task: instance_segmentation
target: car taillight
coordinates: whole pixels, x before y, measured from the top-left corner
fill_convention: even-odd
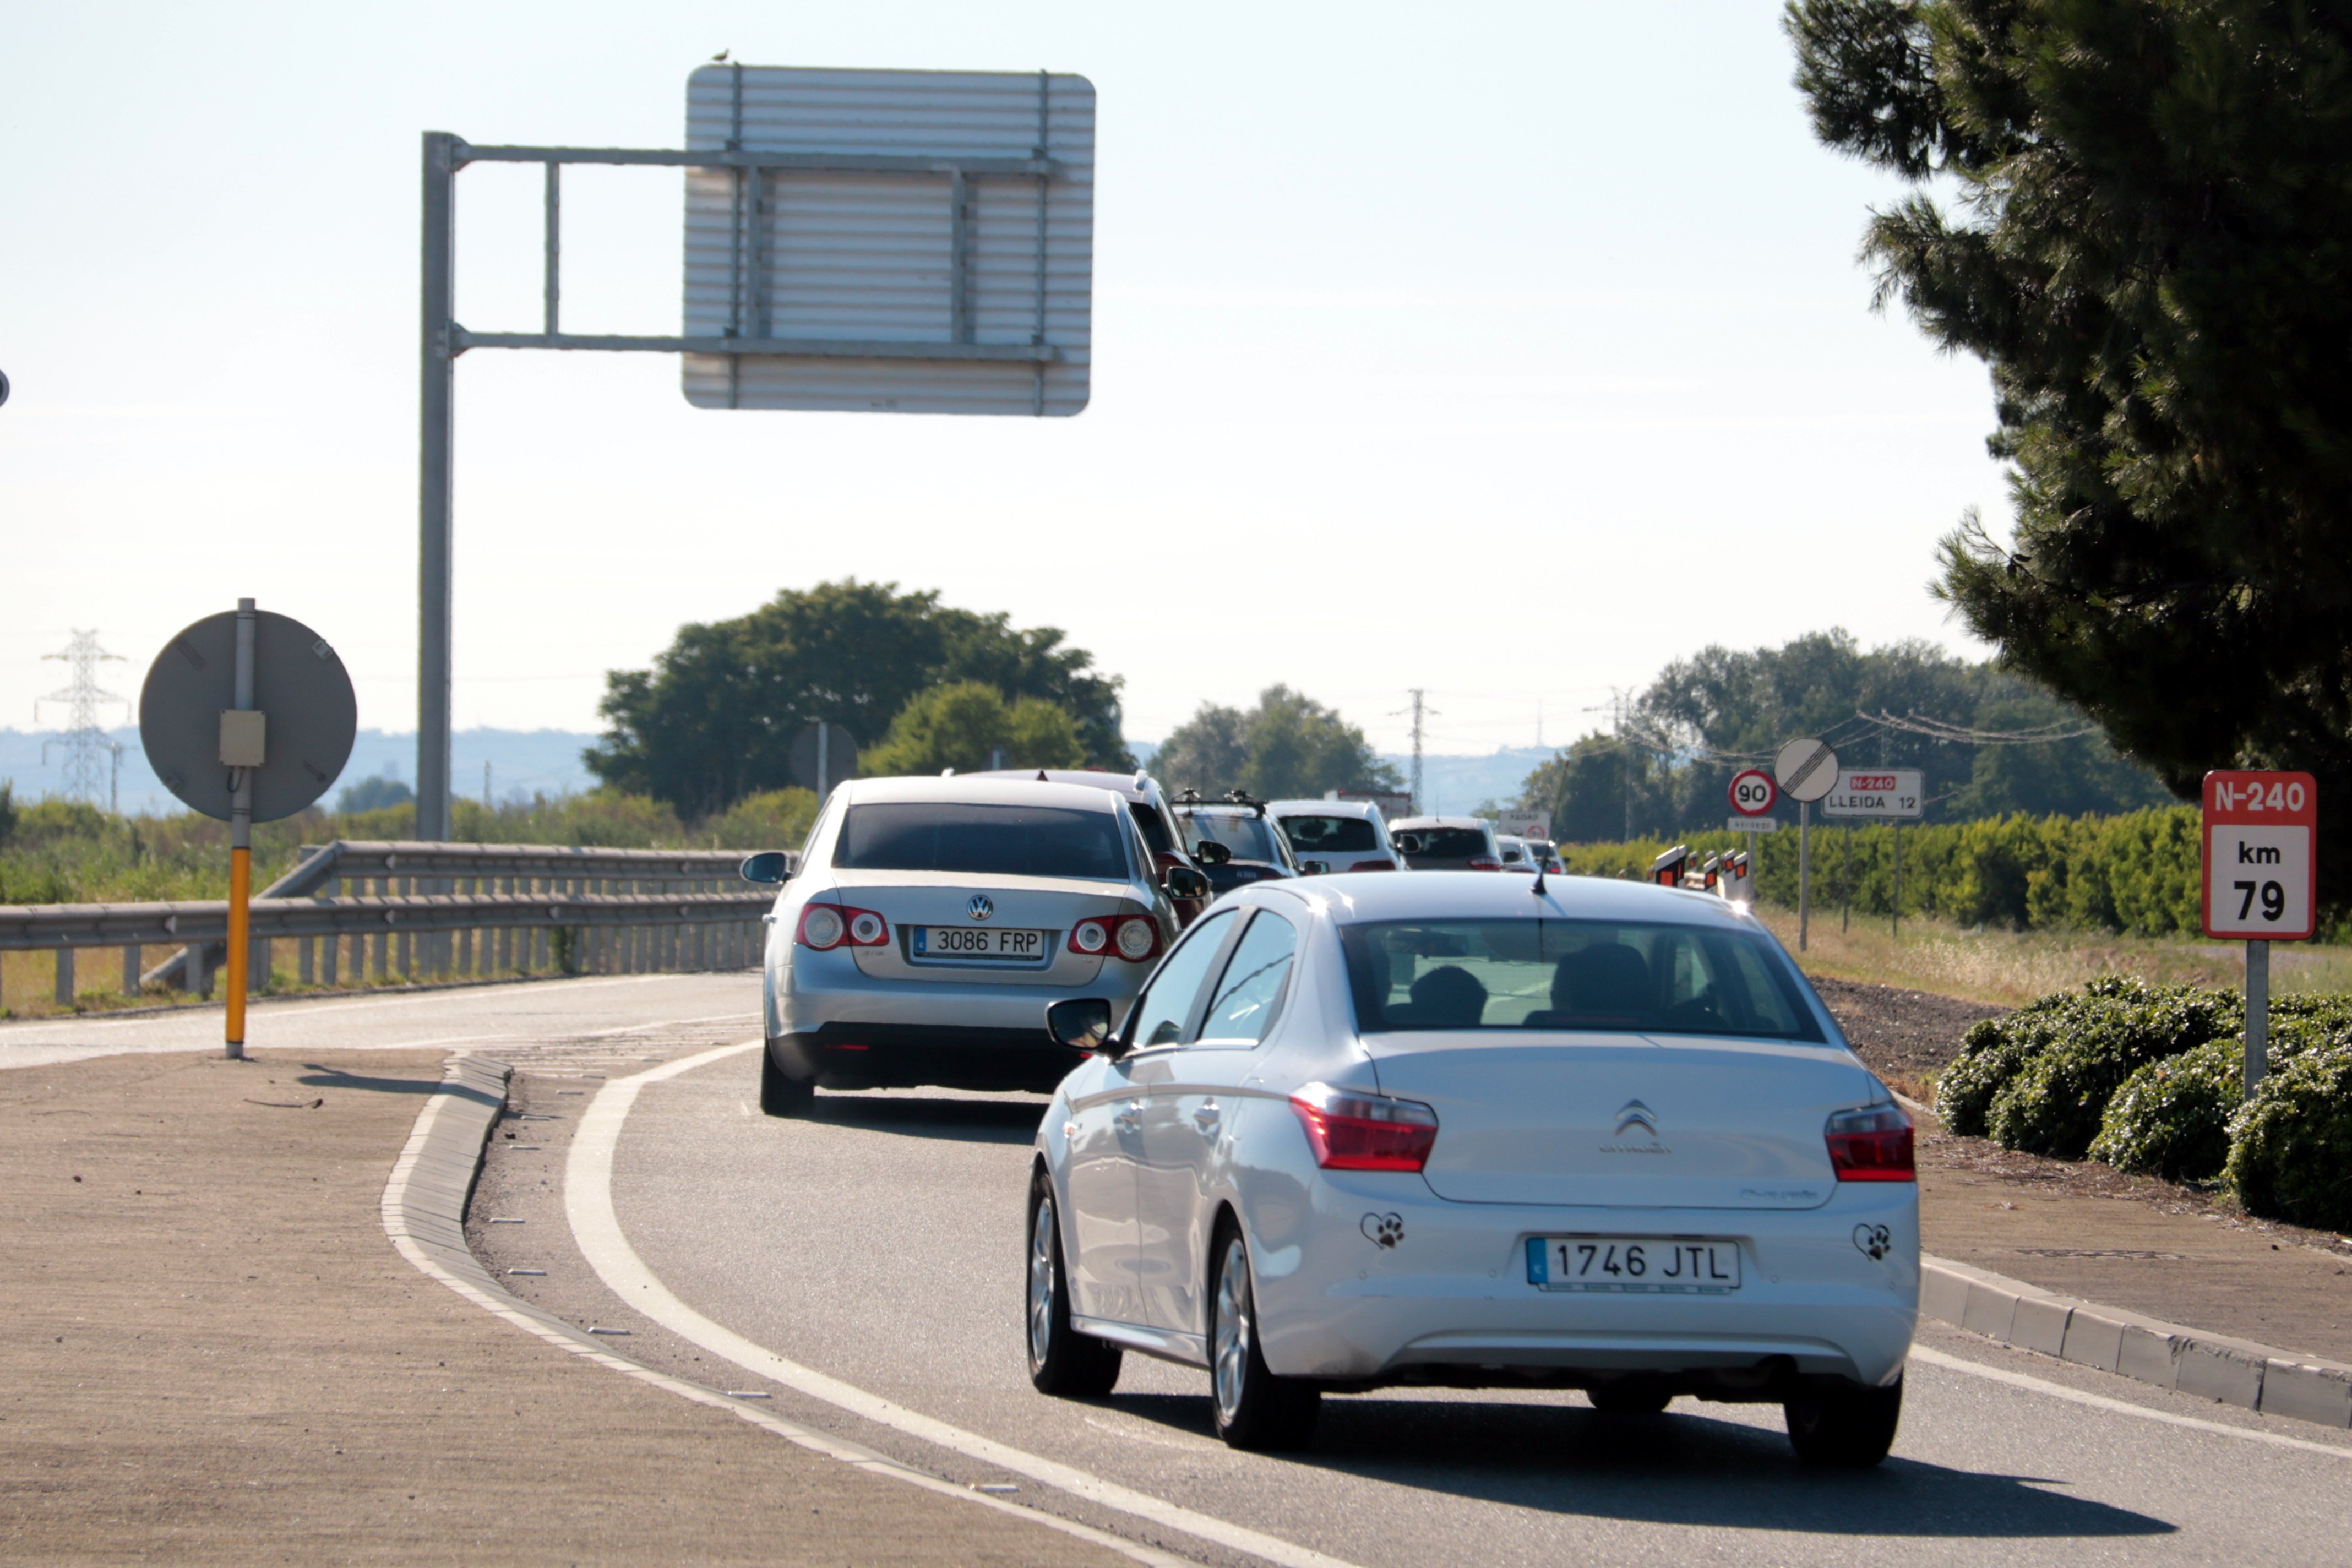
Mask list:
[[[1916,1182],[1913,1126],[1907,1115],[1897,1106],[1887,1104],[1835,1112],[1829,1117],[1824,1131],[1828,1152],[1838,1181]]]
[[[1466,869],[1485,871],[1499,871],[1504,868],[1499,859],[1481,857],[1471,858],[1467,863]]]
[[[1108,949],[1111,942],[1110,922],[1101,919],[1090,918],[1078,921],[1073,926],[1067,945],[1071,951],[1087,955],[1099,955]]]
[[[798,927],[798,942],[817,951],[827,951],[839,945],[877,946],[887,944],[889,934],[887,920],[871,910],[814,902],[804,908]]]
[[[1115,942],[1120,956],[1129,962],[1141,963],[1156,957],[1160,952],[1160,930],[1156,921],[1146,916],[1129,916],[1118,921]]]
[[[1356,861],[1349,868],[1352,871],[1389,871],[1396,868],[1393,861],[1385,858]]]
[[[1318,1083],[1307,1085],[1292,1095],[1290,1104],[1302,1124],[1318,1166],[1325,1169],[1420,1172],[1430,1155],[1438,1130],[1436,1112],[1425,1104],[1359,1091],[1339,1089]]]

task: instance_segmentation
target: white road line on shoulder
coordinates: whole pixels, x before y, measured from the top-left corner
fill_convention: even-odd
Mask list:
[[[404,1216],[410,1179],[427,1145],[432,1128],[450,1099],[446,1079],[441,1091],[431,1095],[394,1166],[381,1203],[381,1219],[398,1253],[415,1267],[470,1302],[546,1342],[606,1369],[623,1373],[700,1405],[723,1411],[804,1447],[860,1469],[964,1502],[976,1504],[1082,1539],[1153,1568],[1195,1568],[1189,1560],[1048,1512],[1018,1505],[923,1472],[865,1447],[842,1441],[700,1386],[612,1354],[575,1332],[560,1331],[519,1310],[514,1299],[490,1293],[444,1268],[409,1235]]]
[[[2319,1454],[2341,1460],[2352,1460],[2352,1447],[2340,1447],[2161,1411],[2080,1390],[2031,1375],[1975,1362],[1915,1344],[1908,1354],[1912,1361],[2000,1383],[2093,1408],[2158,1423],[2252,1442]]]
[[[715,972],[683,972],[679,973],[515,983],[511,984],[452,986],[404,995],[348,1002],[302,999],[262,1000],[254,1005],[249,1016],[257,1020],[280,1012],[303,1017],[331,1016],[362,1011],[448,1003],[481,1005],[487,993],[509,996],[528,986],[560,984],[563,996],[592,989],[714,977]],[[79,1032],[174,1024],[184,1019],[217,1019],[217,1012],[193,1007],[173,1012],[147,1012],[132,1017],[27,1020],[13,1027],[30,1031],[45,1025],[68,1024]],[[742,978],[756,980],[756,972],[746,972]]]
[[[642,1087],[761,1048],[760,1040],[700,1052],[606,1084],[583,1112],[567,1157],[564,1193],[567,1216],[576,1242],[600,1278],[632,1309],[718,1356],[806,1395],[919,1439],[1126,1514],[1290,1568],[1353,1568],[1342,1560],[1176,1504],[935,1419],[779,1355],[704,1316],[677,1298],[642,1261],[622,1230],[612,1197],[613,1163],[619,1135]]]

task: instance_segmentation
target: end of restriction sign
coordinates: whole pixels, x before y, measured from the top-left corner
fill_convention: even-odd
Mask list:
[[[2206,774],[2202,794],[2203,925],[2209,937],[2260,941],[2306,941],[2315,934],[2316,785],[2312,774],[2297,772],[2221,770]]]

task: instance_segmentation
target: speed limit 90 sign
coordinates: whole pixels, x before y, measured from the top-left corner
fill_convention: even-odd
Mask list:
[[[1738,773],[1729,782],[1728,797],[1732,809],[1743,816],[1760,816],[1771,810],[1777,801],[1778,788],[1770,773],[1761,769],[1748,769]]]
[[[2203,784],[2203,911],[2206,934],[2219,938],[2263,940],[2307,940],[2315,933],[2316,784],[2310,773],[2295,772],[2218,771],[2206,774]]]

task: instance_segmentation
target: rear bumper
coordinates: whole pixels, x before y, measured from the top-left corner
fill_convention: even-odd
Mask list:
[[[778,1068],[788,1077],[835,1090],[937,1086],[976,1089],[1051,1091],[1085,1056],[1053,1041],[1041,1026],[1025,1029],[868,1023],[832,1022],[810,1031],[771,1037],[767,1047]]]
[[[1313,1181],[1309,1205],[1261,1205],[1248,1216],[1265,1357],[1276,1373],[1339,1382],[1509,1383],[1528,1380],[1587,1386],[1632,1377],[1715,1398],[1776,1398],[1809,1380],[1829,1378],[1877,1387],[1899,1373],[1916,1326],[1919,1280],[1916,1188],[1905,1184],[1847,1184],[1822,1208],[1799,1211],[1563,1208],[1444,1202],[1414,1177],[1323,1173]],[[1612,1295],[1545,1291],[1527,1280],[1526,1240],[1548,1233],[1730,1239],[1741,1247],[1742,1285],[1726,1296]],[[1379,1246],[1380,1220],[1391,1217],[1402,1235],[1393,1247]],[[1883,1250],[1872,1258],[1857,1233]]]

